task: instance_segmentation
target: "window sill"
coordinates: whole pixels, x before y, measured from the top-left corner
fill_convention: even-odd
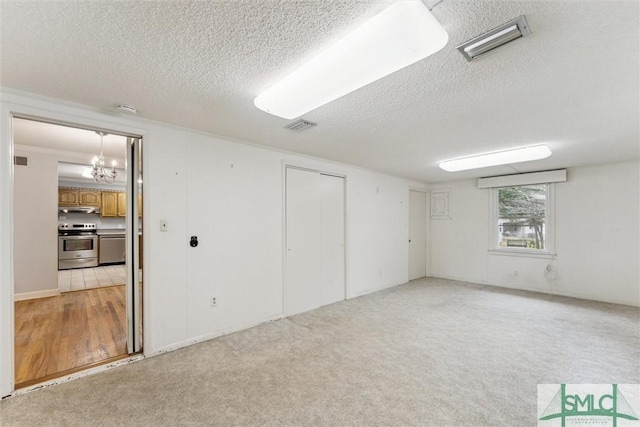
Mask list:
[[[551,259],[555,259],[557,256],[557,254],[549,252],[533,250],[519,249],[491,249],[488,251],[489,255],[507,256],[524,257],[534,258]]]

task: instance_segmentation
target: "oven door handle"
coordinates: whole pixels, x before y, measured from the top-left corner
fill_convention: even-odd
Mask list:
[[[93,239],[97,237],[98,236],[60,236],[61,238],[69,240],[80,240]]]

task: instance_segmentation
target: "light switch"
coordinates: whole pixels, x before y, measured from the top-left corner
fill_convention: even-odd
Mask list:
[[[163,232],[167,232],[168,230],[168,222],[165,220],[160,220],[160,231]]]

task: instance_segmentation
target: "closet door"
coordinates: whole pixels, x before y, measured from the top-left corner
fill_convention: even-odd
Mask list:
[[[286,174],[286,270],[284,293],[284,310],[286,315],[296,314],[316,308],[320,305],[320,263],[321,251],[320,247],[321,235],[320,174],[311,172],[288,168]]]
[[[344,182],[344,178],[328,175],[320,175],[320,206],[321,210],[320,219],[320,245],[321,249],[320,266],[320,305],[326,305],[345,299],[345,253],[344,249],[345,227]]]
[[[306,171],[288,168],[286,174],[286,257],[284,299],[284,311],[286,315],[296,314],[345,299],[345,219],[344,178],[326,175],[313,171]]]
[[[409,281],[427,276],[426,275],[427,244],[426,237],[426,227],[427,215],[426,204],[427,202],[426,193],[415,191],[410,191],[410,201],[409,240]]]

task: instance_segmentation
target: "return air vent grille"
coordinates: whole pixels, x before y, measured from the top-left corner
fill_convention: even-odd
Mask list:
[[[484,34],[470,40],[457,47],[457,48],[469,62],[497,48],[505,45],[513,41],[530,35],[530,31],[524,15],[519,17],[496,28]]]
[[[285,126],[285,128],[298,132],[308,129],[317,125],[317,123],[315,123],[301,119],[299,119]]]
[[[14,165],[24,166],[28,166],[28,159],[27,157],[19,156],[14,156]]]

